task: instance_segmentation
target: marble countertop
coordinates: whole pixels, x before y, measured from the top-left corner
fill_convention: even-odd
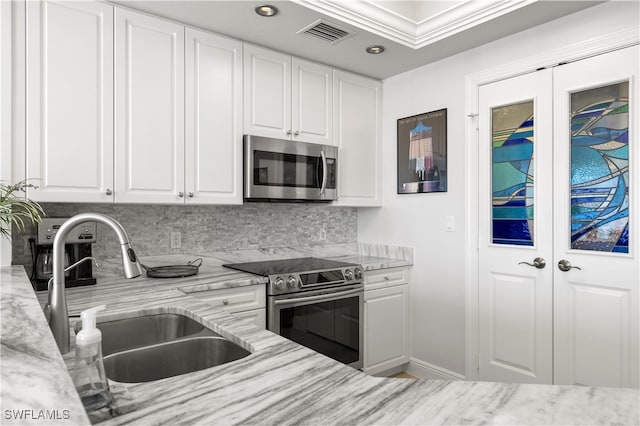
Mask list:
[[[228,314],[177,289],[184,288],[223,288],[233,286],[261,284],[263,278],[223,268],[222,263],[254,259],[293,257],[289,252],[260,253],[205,253],[203,265],[198,276],[177,280],[154,280],[141,277],[128,281],[113,275],[119,268],[116,262],[107,262],[97,271],[98,285],[66,290],[70,314],[104,303],[109,306],[102,319],[136,315],[140,313],[173,312],[190,316],[250,351],[252,355],[228,364],[150,383],[129,384],[111,383],[116,403],[112,411],[92,413],[91,420],[105,425],[128,424],[258,424],[262,425],[305,424],[637,424],[639,420],[639,390],[564,386],[526,385],[480,382],[398,379],[371,377]],[[27,278],[18,268],[2,268],[2,411],[22,406],[37,409],[69,407],[69,424],[89,424],[66,372]],[[366,269],[409,265],[411,260],[353,253],[333,253],[337,259],[359,258]],[[51,387],[51,382],[57,383],[48,400],[29,395],[42,384]],[[142,258],[148,264],[184,263],[185,257]],[[19,323],[24,316],[35,318],[32,328],[38,332],[33,335],[24,332]],[[26,371],[34,379],[28,384],[9,380],[13,373]],[[41,353],[35,357],[48,360],[29,363],[29,357],[36,346]],[[9,291],[4,281],[10,280]]]

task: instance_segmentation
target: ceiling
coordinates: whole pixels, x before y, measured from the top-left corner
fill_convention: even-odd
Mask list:
[[[558,0],[548,1],[528,0],[464,1],[446,0],[397,1],[381,0],[293,0],[289,1],[231,0],[115,0],[113,3],[170,19],[189,25],[311,60],[376,78],[383,79],[575,12],[600,3],[600,1]],[[334,43],[298,32],[319,20],[348,32],[348,36]],[[254,11],[254,7],[266,3],[274,5],[280,10],[278,14],[270,18],[258,16]],[[372,55],[365,52],[365,48],[371,45],[384,45],[386,50],[381,55]]]

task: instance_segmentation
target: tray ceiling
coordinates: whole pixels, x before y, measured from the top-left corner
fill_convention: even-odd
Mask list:
[[[173,20],[189,25],[304,58],[376,78],[383,79],[478,46],[600,3],[599,1],[557,0],[552,1],[520,0],[481,1],[477,0],[396,1],[378,0],[293,0],[289,1],[249,0],[114,0],[113,3]],[[336,42],[327,43],[318,37],[311,37],[303,31],[319,22],[345,30],[349,35]],[[278,15],[267,18],[258,16],[254,11],[255,6],[265,3],[274,4],[279,10]],[[384,45],[386,50],[382,55],[371,55],[365,52],[365,48],[372,45]]]

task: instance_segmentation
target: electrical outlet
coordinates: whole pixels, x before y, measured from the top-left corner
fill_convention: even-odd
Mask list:
[[[323,222],[319,233],[319,237],[318,240],[321,241],[326,241],[327,237],[327,226],[326,222]]]
[[[174,249],[178,249],[181,248],[181,232],[171,232],[170,235],[170,248]]]

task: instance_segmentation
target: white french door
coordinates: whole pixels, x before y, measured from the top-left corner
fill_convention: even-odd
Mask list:
[[[638,387],[638,283],[640,279],[639,242],[638,175],[634,167],[638,162],[638,50],[636,46],[595,57],[482,86],[479,90],[479,319],[479,379],[498,381]]]

